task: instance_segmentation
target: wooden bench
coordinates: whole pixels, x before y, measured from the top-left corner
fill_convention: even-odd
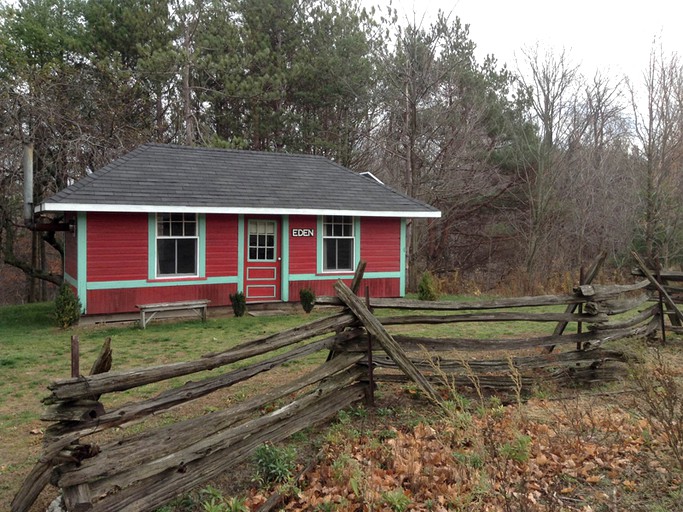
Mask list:
[[[195,313],[204,321],[206,320],[208,305],[211,300],[195,300],[191,301],[170,302],[149,304],[136,305],[140,310],[141,317],[140,322],[141,329],[145,329],[147,324],[155,317],[157,313],[172,311],[189,310]]]

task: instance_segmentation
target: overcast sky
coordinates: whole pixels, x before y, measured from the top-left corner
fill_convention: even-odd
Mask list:
[[[683,59],[683,3],[679,0],[575,0],[568,2],[548,0],[393,0],[393,6],[398,9],[400,18],[420,21],[424,17],[427,27],[439,8],[460,18],[462,22],[470,25],[470,38],[478,47],[478,60],[487,54],[494,54],[501,64],[506,62],[511,69],[515,69],[515,55],[521,59],[521,49],[539,44],[541,48],[565,49],[572,62],[580,65],[584,74],[590,76],[598,69],[613,75],[627,75],[634,81],[641,81],[642,72],[646,68],[654,40],[661,41],[667,55],[675,51]],[[363,0],[364,5],[387,5],[389,0]]]

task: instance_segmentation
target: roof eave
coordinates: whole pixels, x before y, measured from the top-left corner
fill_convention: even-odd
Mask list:
[[[243,207],[218,207],[147,205],[64,203],[44,202],[36,207],[35,212],[68,212],[147,213],[189,213],[222,214],[271,215],[337,215],[367,217],[432,218],[441,218],[441,212],[437,210],[408,211],[404,210],[370,210],[310,208],[265,208]]]

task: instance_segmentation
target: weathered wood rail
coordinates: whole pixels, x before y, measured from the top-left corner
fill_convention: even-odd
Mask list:
[[[648,304],[645,291],[654,286],[650,277],[631,285],[579,285],[572,294],[472,302],[429,302],[400,299],[360,299],[357,295],[364,268],[361,264],[350,289],[340,281],[335,286],[337,297],[320,298],[318,303],[339,305],[342,311],[288,330],[193,360],[139,369],[111,371],[111,350],[104,350],[90,374],[50,383],[43,420],[52,422],[46,430],[42,456],[12,502],[12,512],[27,512],[48,482],[60,487],[68,511],[151,511],[179,495],[215,478],[249,456],[260,444],[282,440],[298,431],[325,420],[356,401],[372,397],[373,383],[412,380],[432,402],[442,401],[444,377],[450,385],[474,385],[495,390],[512,388],[511,371],[516,374],[515,386],[529,387],[540,381],[562,383],[602,381],[615,378],[626,359],[625,354],[604,344],[623,338],[649,336],[663,324],[662,315],[677,314],[672,308]],[[303,375],[229,407],[156,428],[148,423],[156,413],[187,403],[320,351],[329,352],[327,360]],[[521,322],[551,323],[549,335],[476,340],[457,336],[460,324],[467,322]],[[120,392],[224,367],[220,375],[202,376],[148,398],[121,405],[108,405],[107,398]],[[429,337],[400,332],[406,325],[447,325],[449,336]],[[102,442],[98,433],[132,422],[144,422],[140,433],[110,435]],[[589,325],[585,332],[562,334],[568,324]],[[557,306],[557,312],[524,311],[524,307]]]

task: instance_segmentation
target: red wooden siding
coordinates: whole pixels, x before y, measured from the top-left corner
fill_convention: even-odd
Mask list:
[[[369,285],[370,296],[375,298],[384,297],[401,297],[400,278],[383,278],[381,279],[366,279],[362,280],[359,295],[365,296],[365,287]],[[299,281],[291,282],[289,286],[289,300],[294,302],[299,301],[299,293],[301,289],[308,288],[314,291],[317,296],[334,296],[336,293],[334,289],[334,284],[337,280],[323,280]],[[351,279],[342,281],[349,287],[351,283]]]
[[[361,219],[361,259],[367,262],[366,272],[384,272],[400,270],[400,239],[401,223],[400,219],[367,217]]]
[[[206,215],[206,277],[231,276],[236,276],[238,272],[238,220],[236,215]]]
[[[317,220],[315,216],[291,216],[289,223],[289,274],[315,274],[317,270]],[[315,236],[297,237],[291,236],[292,229],[312,229]],[[296,296],[298,299],[298,291]]]
[[[211,285],[200,285],[153,287],[107,290],[89,290],[87,294],[88,310],[88,315],[121,313],[128,312],[137,312],[136,304],[207,299],[211,301],[209,307],[229,305],[229,295],[237,291],[235,284],[213,284]]]
[[[136,280],[147,279],[148,269],[148,215],[144,213],[98,213],[88,212],[87,217],[87,258],[88,282],[105,281]],[[87,312],[91,312],[89,303]]]
[[[72,232],[65,232],[64,245],[65,252],[64,261],[64,272],[74,278],[78,278],[77,273],[78,249],[77,235],[76,231]],[[76,218],[74,215],[68,215],[65,220],[69,221]],[[74,227],[75,231],[78,228]]]

